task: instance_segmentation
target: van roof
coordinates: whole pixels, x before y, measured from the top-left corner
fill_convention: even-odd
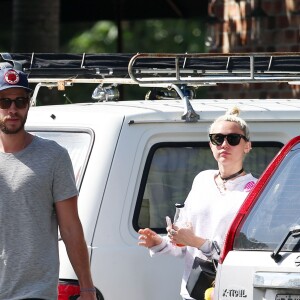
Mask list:
[[[97,119],[104,116],[109,117],[118,117],[132,123],[137,122],[163,121],[176,122],[186,122],[180,118],[184,112],[184,106],[181,100],[145,100],[139,101],[134,101],[105,102],[97,103],[86,103],[57,105],[30,107],[28,123],[31,124],[31,115],[36,122],[42,124],[49,123],[54,125],[56,123],[65,124],[78,123],[81,119],[83,123],[90,123]],[[300,111],[300,101],[293,99],[278,99],[274,100],[268,99],[250,99],[238,100],[232,99],[228,100],[203,99],[191,101],[192,106],[199,116],[198,122],[206,121],[210,121],[222,114],[231,107],[236,106],[240,108],[242,117],[246,120],[285,121],[299,121]]]

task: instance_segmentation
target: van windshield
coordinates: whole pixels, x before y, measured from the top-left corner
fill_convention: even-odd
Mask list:
[[[234,250],[262,250],[273,251],[282,241],[287,235],[290,230],[300,225],[300,146],[298,143],[284,159],[273,175],[261,194],[258,199],[236,237],[234,243]],[[300,234],[290,236],[283,246],[282,251],[300,251]]]

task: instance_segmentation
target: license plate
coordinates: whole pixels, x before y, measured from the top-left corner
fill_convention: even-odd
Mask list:
[[[280,294],[276,295],[276,296],[275,300],[300,300],[300,295],[293,295]]]

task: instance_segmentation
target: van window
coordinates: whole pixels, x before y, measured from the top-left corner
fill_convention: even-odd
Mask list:
[[[70,156],[72,162],[75,175],[77,189],[80,190],[80,187],[84,172],[86,167],[86,163],[88,159],[93,138],[91,132],[82,132],[60,131],[39,131],[37,132],[30,132],[33,134],[40,136],[40,137],[50,139],[55,141],[62,146],[67,149]]]
[[[151,149],[146,163],[138,196],[136,209],[134,214],[133,225],[136,230],[147,227],[151,228],[159,233],[166,233],[165,229],[166,225],[165,216],[173,217],[175,212],[175,203],[184,203],[185,200],[191,188],[194,177],[202,170],[211,169],[217,169],[217,164],[212,155],[211,151],[207,142],[189,143],[162,143],[154,145]],[[252,142],[252,151],[245,157],[244,168],[247,172],[251,172],[257,179],[262,173],[265,168],[284,144],[277,142]]]

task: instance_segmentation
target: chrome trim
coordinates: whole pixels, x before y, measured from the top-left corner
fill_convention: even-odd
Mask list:
[[[300,289],[300,272],[292,272],[294,273],[288,272],[257,272],[254,276],[253,282],[253,286],[257,288],[273,288],[294,289]]]

